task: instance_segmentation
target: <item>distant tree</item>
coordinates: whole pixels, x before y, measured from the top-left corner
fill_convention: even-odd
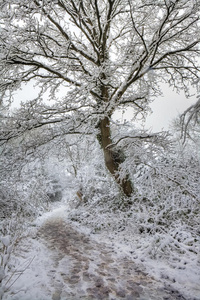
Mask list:
[[[19,114],[6,129],[1,129],[1,141],[4,142],[12,138],[39,127],[60,124],[55,135],[92,133],[96,135],[104,153],[105,165],[121,188],[126,196],[131,196],[134,190],[128,173],[122,179],[119,175],[120,167],[125,158],[114,145],[111,130],[112,115],[117,109],[133,107],[137,113],[146,111],[150,102],[161,92],[160,83],[165,81],[178,90],[182,88],[188,93],[188,83],[198,79],[199,73],[199,63],[198,59],[200,38],[199,22],[200,4],[199,0],[86,0],[0,0],[0,24],[1,28],[0,47],[0,91],[4,101],[12,99],[12,95],[25,83],[33,81],[39,90],[38,95],[35,100],[22,107]],[[55,103],[51,105],[43,103],[45,98],[52,99]]]
[[[186,140],[186,138],[188,138],[194,142],[196,143],[197,141],[199,142],[200,114],[200,94],[197,98],[197,102],[184,111],[184,112],[180,117],[179,124],[176,124],[177,127],[179,127],[179,131],[181,129],[183,141],[185,142]]]

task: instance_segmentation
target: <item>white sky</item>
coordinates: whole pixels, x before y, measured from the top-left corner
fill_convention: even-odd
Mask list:
[[[173,119],[175,119],[178,115],[182,113],[191,105],[197,100],[195,95],[193,97],[187,99],[182,91],[179,95],[167,86],[163,86],[163,96],[158,97],[151,105],[151,110],[152,108],[153,113],[148,116],[146,120],[145,127],[152,130],[153,132],[157,132],[163,129],[168,130],[171,123]],[[19,107],[19,102],[34,99],[37,95],[36,89],[34,89],[32,85],[31,87],[28,83],[25,87],[25,84],[21,90],[22,91],[17,92],[15,96],[15,100],[13,106],[14,107]],[[132,113],[130,108],[122,116],[120,112],[116,114],[116,118],[130,120]]]
[[[168,88],[164,90],[164,94],[163,97],[160,97],[154,101],[151,105],[151,110],[152,108],[153,113],[147,117],[146,124],[147,128],[152,128],[152,131],[161,131],[162,129],[167,130],[168,130],[170,125],[174,119],[182,113],[190,106],[197,101],[196,95],[190,98],[186,98],[186,97],[183,91],[179,94],[178,94],[170,89]]]
[[[186,110],[190,106],[197,101],[197,99],[194,90],[194,95],[190,98],[186,98],[184,91],[178,94],[167,86],[163,86],[163,96],[158,97],[151,105],[152,113],[148,115],[145,125],[144,123],[145,128],[150,129],[154,132],[158,132],[162,130],[168,130],[173,120]],[[132,113],[130,108],[123,114],[123,117],[120,113],[120,118],[124,120],[130,120]]]

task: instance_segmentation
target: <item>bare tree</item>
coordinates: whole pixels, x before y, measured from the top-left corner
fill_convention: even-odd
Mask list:
[[[18,128],[15,121],[15,132],[2,132],[2,142],[27,130],[51,124],[61,123],[65,125],[62,133],[83,133],[83,124],[85,133],[94,131],[104,152],[105,165],[127,196],[132,195],[133,189],[128,173],[122,180],[119,176],[120,166],[123,161],[123,157],[113,145],[111,130],[111,119],[113,112],[120,108],[127,108],[131,106],[138,112],[146,111],[148,105],[160,91],[159,84],[163,81],[178,89],[183,88],[187,93],[188,83],[198,79],[200,69],[198,61],[200,36],[199,23],[200,1],[196,0],[90,0],[0,0],[1,27],[0,48],[1,52],[0,61],[0,90],[4,99],[10,100],[14,91],[24,83],[33,81],[40,90],[36,99],[26,107],[23,118],[18,120]],[[53,106],[42,103],[43,95],[57,102]],[[59,98],[59,89],[64,96]]]

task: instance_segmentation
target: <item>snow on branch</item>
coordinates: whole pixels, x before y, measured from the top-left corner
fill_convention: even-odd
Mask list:
[[[130,143],[132,139],[133,140],[142,140],[145,142],[150,143],[157,144],[164,148],[172,142],[168,140],[169,134],[168,132],[161,132],[159,133],[155,133],[151,134],[145,133],[137,135],[129,135],[123,136],[120,138],[114,143],[113,143],[107,147],[112,147],[117,146],[120,142],[129,140]]]
[[[195,104],[190,106],[181,116],[181,127],[183,142],[187,141],[186,140],[188,128],[190,123],[194,122],[194,125],[198,123],[199,122],[200,106],[200,96],[197,96],[198,100]]]

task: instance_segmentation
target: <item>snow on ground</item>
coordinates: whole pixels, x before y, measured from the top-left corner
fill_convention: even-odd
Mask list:
[[[15,252],[15,256],[12,256],[11,265],[15,266],[11,270],[8,277],[9,280],[5,288],[9,290],[4,294],[3,300],[31,300],[29,299],[38,300],[50,300],[53,293],[51,286],[51,280],[53,277],[53,273],[51,278],[46,275],[50,273],[54,262],[51,251],[39,240],[36,239],[37,231],[40,225],[42,225],[49,218],[57,218],[63,216],[65,212],[66,207],[62,205],[49,212],[45,213],[29,226],[27,230],[27,238],[23,238],[17,246]]]
[[[200,300],[200,243],[199,246],[199,252],[197,256],[194,252],[187,251],[179,255],[178,253],[173,253],[173,249],[169,256],[169,253],[164,256],[162,252],[159,257],[160,245],[157,246],[156,242],[157,236],[143,235],[139,234],[136,227],[138,223],[124,221],[121,212],[115,214],[111,213],[104,213],[101,215],[93,213],[93,217],[85,211],[83,214],[88,221],[84,221],[77,218],[78,222],[74,223],[77,229],[86,233],[90,232],[92,238],[98,241],[102,241],[110,245],[113,245],[119,256],[128,256],[134,260],[136,264],[143,267],[147,273],[155,278],[155,279],[163,281],[168,285],[177,290],[187,299]],[[166,249],[170,243],[171,236],[169,234],[161,244],[166,244]],[[99,228],[95,227],[97,223],[101,224]],[[123,227],[121,224],[121,220],[125,223]],[[87,226],[83,226],[84,222]],[[106,219],[106,225],[104,223]],[[153,259],[152,256],[156,256]]]
[[[11,279],[6,285],[9,290],[4,296],[3,300],[31,300],[44,300],[51,299],[51,295],[55,292],[52,289],[51,281],[56,279],[56,275],[52,273],[52,277],[46,276],[51,273],[52,266],[56,261],[52,257],[52,253],[41,241],[36,239],[36,234],[39,227],[50,218],[62,218],[69,222],[78,230],[95,240],[103,242],[113,246],[117,250],[116,259],[120,256],[125,256],[129,255],[138,265],[142,265],[150,275],[154,276],[156,279],[164,281],[175,289],[179,290],[187,299],[191,299],[200,300],[200,265],[197,258],[191,253],[191,257],[185,257],[185,263],[182,258],[181,262],[175,261],[173,266],[172,261],[167,259],[155,259],[149,258],[148,253],[145,254],[144,249],[148,249],[148,244],[152,242],[149,238],[143,239],[138,234],[134,233],[134,225],[132,229],[126,228],[120,232],[105,230],[94,231],[92,227],[83,225],[79,223],[71,221],[69,217],[69,207],[65,205],[59,205],[58,207],[54,207],[52,211],[44,214],[35,221],[28,229],[29,233],[27,239],[22,239],[16,249],[15,256],[12,257],[12,262],[15,266],[15,274],[10,273]],[[71,263],[64,258],[59,261],[60,265],[56,267],[62,271],[62,265],[68,265]]]
[[[105,241],[109,244],[111,241],[117,251],[119,255],[128,255],[134,260],[136,264],[140,265],[142,264],[145,268],[148,274],[152,276],[158,280],[165,281],[168,286],[168,284],[174,289],[179,291],[186,299],[200,299],[200,266],[196,264],[196,260],[191,257],[191,262],[188,258],[188,264],[184,267],[175,262],[173,266],[170,265],[168,260],[162,259],[151,259],[148,255],[144,256],[143,252],[137,247],[138,243],[136,239],[134,244],[132,240],[130,243],[124,243],[124,238],[121,236],[112,236],[112,234],[109,236],[105,234],[98,234],[97,240],[101,239]],[[148,244],[148,240],[143,240],[143,245]]]

